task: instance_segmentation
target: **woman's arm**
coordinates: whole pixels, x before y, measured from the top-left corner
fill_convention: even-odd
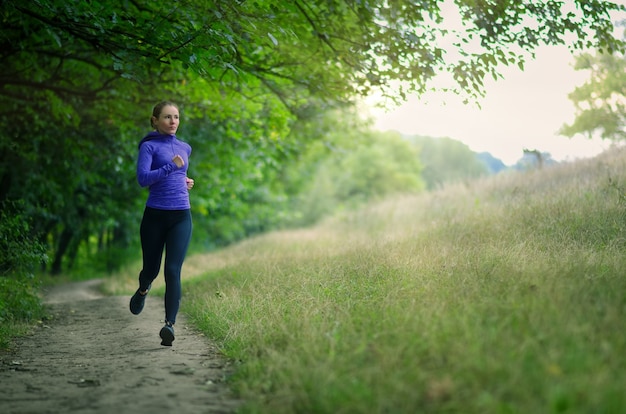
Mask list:
[[[176,164],[172,161],[163,165],[164,166],[151,171],[153,158],[152,155],[152,150],[149,145],[143,144],[139,149],[139,153],[137,161],[137,169],[136,173],[138,182],[141,187],[147,187],[168,176],[170,172],[177,168]]]

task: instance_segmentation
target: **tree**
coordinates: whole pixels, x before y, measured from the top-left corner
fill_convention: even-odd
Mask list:
[[[539,3],[531,0],[431,2],[330,0],[280,2],[276,1],[183,0],[164,6],[163,1],[118,1],[4,0],[0,12],[0,201],[26,199],[22,213],[31,219],[40,240],[50,243],[53,270],[58,271],[71,257],[80,242],[89,238],[125,240],[124,232],[133,224],[128,210],[141,202],[142,193],[132,186],[132,163],[137,139],[148,125],[144,110],[163,97],[185,103],[182,111],[217,128],[201,136],[206,127],[192,127],[200,135],[191,138],[201,150],[203,140],[220,143],[217,153],[202,151],[208,159],[198,160],[198,165],[211,165],[230,199],[212,191],[199,195],[199,205],[222,214],[244,214],[247,203],[261,201],[259,180],[272,179],[272,169],[298,146],[299,135],[289,132],[296,122],[377,89],[392,97],[426,90],[436,73],[448,74],[453,83],[447,89],[479,96],[484,76],[498,76],[498,65],[523,65],[524,59],[540,44],[563,44],[573,36],[572,48],[598,47],[608,51],[620,50],[623,44],[612,36],[611,12],[625,10],[611,1],[575,0],[571,9],[556,1]],[[459,15],[464,25],[456,29],[447,21]],[[234,167],[239,178],[228,176]],[[452,14],[442,8],[454,5]]]
[[[532,149],[524,148],[523,151],[523,156],[516,163],[512,168],[518,170],[523,170],[541,169],[545,166],[550,166],[558,163],[552,157],[550,153],[546,152],[542,152],[536,149]]]
[[[564,125],[561,130],[562,134],[569,137],[579,134],[585,134],[591,138],[597,133],[601,138],[618,141],[626,139],[626,55],[622,53],[609,54],[605,53],[592,54],[587,53],[577,56],[575,68],[579,70],[587,70],[591,73],[589,80],[583,85],[578,87],[569,94],[569,99],[575,104],[577,111],[575,121],[570,125]]]
[[[166,73],[165,67],[179,74],[190,68],[207,80],[243,92],[251,84],[261,84],[293,108],[310,95],[322,95],[332,100],[353,97],[355,93],[367,93],[374,88],[392,92],[392,81],[402,81],[406,91],[424,91],[430,79],[439,72],[447,72],[454,78],[459,90],[481,91],[483,78],[487,75],[497,76],[497,64],[524,66],[524,54],[541,44],[564,44],[573,33],[573,48],[597,47],[611,52],[622,48],[623,44],[612,36],[611,11],[625,11],[625,7],[605,0],[575,0],[572,7],[556,1],[509,0],[505,2],[458,0],[454,2],[409,2],[392,0],[380,2],[341,0],[294,1],[290,2],[210,0],[180,1],[165,9],[159,1],[131,1],[67,2],[56,0],[19,1],[7,0],[2,8],[4,60],[16,61],[11,70],[12,78],[2,77],[3,86],[26,86],[62,96],[95,96],[121,77],[146,82]],[[448,21],[450,14],[459,14],[464,25],[456,30]]]
[[[358,115],[346,110],[328,115],[321,122],[335,127],[325,131],[323,139],[310,146],[290,168],[289,179],[297,181],[298,192],[294,194],[292,206],[299,214],[291,218],[296,225],[309,225],[342,209],[353,208],[367,202],[398,194],[421,192],[425,187],[421,174],[422,168],[417,147],[396,133],[390,132],[385,133],[369,131],[366,126],[357,124]]]
[[[414,136],[409,138],[419,150],[420,155],[420,159],[424,166],[423,176],[429,190],[439,189],[444,184],[457,182],[486,175],[488,171],[486,166],[479,160],[476,154],[466,145],[450,138],[438,138]]]

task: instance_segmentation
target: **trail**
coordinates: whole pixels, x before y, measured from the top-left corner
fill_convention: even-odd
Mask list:
[[[163,297],[150,294],[142,313],[136,317],[128,311],[129,297],[114,296],[106,297],[97,292],[99,280],[56,286],[45,294],[45,303],[51,317],[29,335],[18,340],[14,351],[0,354],[0,411],[5,414],[46,413],[80,413],[103,414],[146,413],[233,413],[239,404],[224,381],[229,372],[229,365],[207,338],[187,326],[184,315],[180,315],[176,325],[176,339],[171,347],[161,346],[158,334],[163,324]]]

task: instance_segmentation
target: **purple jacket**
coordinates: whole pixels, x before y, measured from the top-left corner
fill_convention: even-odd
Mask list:
[[[186,182],[188,166],[188,160],[191,153],[191,146],[177,139],[175,135],[165,135],[154,131],[145,136],[140,143],[137,164],[137,179],[140,186],[149,188],[149,195],[145,206],[163,210],[181,210],[190,209],[189,193]],[[184,166],[179,169],[171,159],[176,155],[180,155],[184,161]]]

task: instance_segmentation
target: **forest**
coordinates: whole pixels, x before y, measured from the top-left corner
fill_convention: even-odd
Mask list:
[[[37,274],[57,275],[74,272],[110,273],[138,255],[138,226],[147,193],[136,184],[135,161],[138,140],[150,129],[149,118],[153,105],[164,98],[179,103],[182,119],[178,136],[194,148],[189,173],[197,182],[192,195],[194,219],[193,249],[205,252],[272,229],[309,226],[328,214],[389,195],[425,191],[440,186],[445,172],[449,181],[490,173],[468,149],[451,140],[434,143],[426,137],[407,138],[394,133],[373,131],[358,110],[360,99],[376,91],[392,106],[409,95],[432,90],[436,76],[449,81],[437,91],[477,100],[484,94],[483,83],[488,76],[497,79],[502,66],[518,66],[521,71],[537,46],[566,44],[573,52],[589,53],[580,61],[593,66],[595,53],[621,65],[625,42],[616,33],[615,13],[624,13],[626,7],[612,1],[578,0],[573,2],[512,0],[505,2],[464,0],[426,1],[295,0],[291,2],[192,0],[166,4],[154,1],[113,1],[5,0],[0,15],[2,23],[0,62],[0,278],[3,290],[13,284],[28,288],[36,284]],[[623,117],[596,124],[604,107],[594,107],[563,132],[572,134],[604,128],[610,138],[623,134]],[[580,103],[596,98],[582,89],[575,98]],[[436,160],[439,153],[445,161],[437,165],[424,160]],[[11,316],[0,306],[0,318]]]

